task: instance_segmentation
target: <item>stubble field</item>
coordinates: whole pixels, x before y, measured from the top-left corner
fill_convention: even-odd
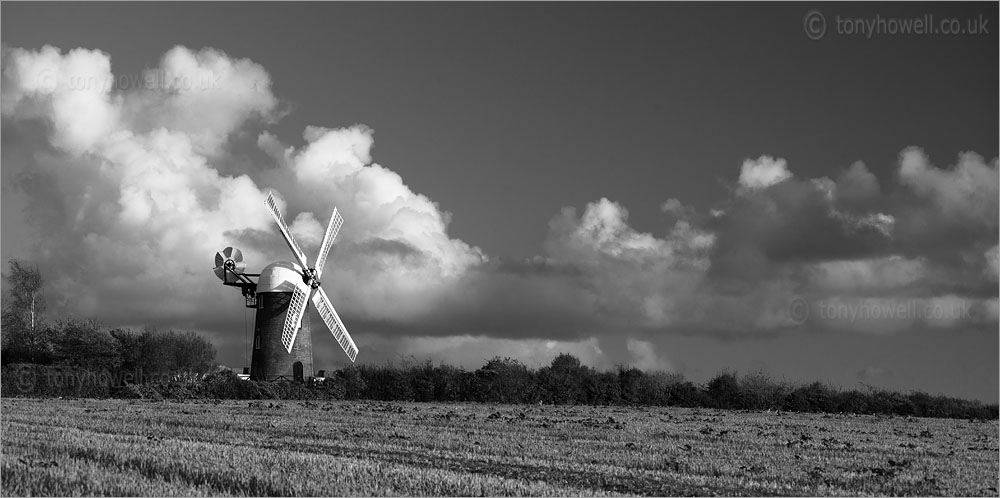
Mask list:
[[[243,401],[154,402],[122,400],[64,400],[2,399],[2,495],[523,495],[998,495],[998,422],[847,415],[734,412],[706,409],[590,407],[351,402]]]

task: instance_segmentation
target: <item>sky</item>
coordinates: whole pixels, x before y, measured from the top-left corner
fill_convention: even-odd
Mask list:
[[[243,249],[251,271],[290,256],[261,201],[272,190],[310,259],[335,205],[346,219],[324,272],[323,285],[358,345],[362,363],[429,359],[476,368],[495,355],[511,356],[537,368],[564,351],[599,369],[625,365],[679,372],[701,383],[722,370],[761,371],[792,382],[820,381],[847,388],[874,386],[998,401],[998,53],[996,4],[624,3],[4,3],[2,13],[1,258],[31,261],[42,270],[50,317],[96,318],[109,326],[191,329],[210,337],[227,366],[246,364],[246,320],[252,321],[236,290],[222,286],[211,271],[215,252],[229,245]],[[899,23],[928,16],[967,29],[985,24],[986,33],[905,35],[846,31],[867,22]],[[347,361],[331,335],[314,330],[316,368],[335,368]],[[821,39],[808,36],[813,9],[826,21]]]

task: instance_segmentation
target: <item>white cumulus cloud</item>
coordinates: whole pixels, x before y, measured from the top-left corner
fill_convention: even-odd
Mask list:
[[[742,165],[738,182],[741,187],[750,190],[762,189],[786,180],[792,177],[792,173],[788,170],[786,160],[781,158],[776,159],[770,156],[762,155],[756,160],[746,159]]]
[[[80,48],[65,52],[48,46],[38,50],[11,49],[4,56],[2,109],[5,126],[41,121],[53,150],[38,154],[23,186],[30,198],[28,215],[39,226],[38,259],[50,283],[55,311],[97,318],[115,324],[165,324],[211,330],[226,329],[241,309],[211,276],[214,253],[230,244],[243,249],[251,271],[277,259],[291,259],[262,203],[268,189],[275,189],[291,229],[312,260],[335,204],[347,220],[331,259],[331,293],[352,296],[341,300],[350,312],[379,320],[411,318],[445,283],[486,259],[479,250],[447,235],[449,216],[427,197],[412,191],[393,170],[371,162],[372,132],[364,126],[341,128],[308,127],[304,133],[307,144],[299,150],[282,145],[275,136],[257,131],[261,148],[280,159],[261,174],[223,174],[217,166],[237,134],[265,125],[278,115],[278,100],[272,93],[269,73],[259,64],[212,49],[171,48],[157,66],[147,70],[145,84],[127,88],[116,86],[109,54]]]

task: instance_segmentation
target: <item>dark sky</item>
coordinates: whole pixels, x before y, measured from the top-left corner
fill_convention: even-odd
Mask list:
[[[733,213],[741,163],[765,155],[784,158],[796,179],[832,177],[860,160],[881,185],[887,205],[910,192],[897,181],[901,150],[918,145],[937,167],[949,168],[963,151],[976,151],[995,170],[999,144],[997,3],[440,3],[32,3],[4,2],[1,37],[5,48],[97,48],[110,56],[113,74],[141,74],[174,46],[218,48],[231,58],[247,58],[267,69],[281,113],[265,129],[291,146],[304,147],[303,129],[311,125],[338,127],[362,123],[375,131],[372,159],[399,174],[406,185],[452,215],[447,235],[482,249],[493,260],[518,261],[551,251],[552,219],[567,205],[582,212],[587,204],[605,197],[628,208],[628,225],[637,232],[663,238],[673,226],[660,207],[673,197],[698,214],[691,223],[718,234],[718,248],[738,244],[723,223],[713,227],[707,213],[715,207]],[[997,400],[998,344],[995,319],[982,332],[960,328],[884,335],[852,332],[752,335],[641,332],[672,365],[698,380],[728,366],[745,370],[760,368],[796,379],[825,380],[851,387],[857,381]],[[988,35],[848,36],[836,33],[836,19],[877,16],[988,19]],[[13,185],[23,166],[4,154],[3,257],[29,257],[33,242],[19,214],[29,197]],[[268,167],[264,154],[254,149],[259,129],[231,136],[233,155],[216,168],[225,174],[243,159],[257,183]],[[902,256],[936,261],[937,255],[916,243],[827,259]],[[828,22],[825,37],[814,42],[803,31],[803,16],[817,8]],[[995,215],[965,248],[977,254],[996,242]],[[5,114],[4,148],[23,146]],[[943,263],[933,274],[935,286],[960,271]],[[907,288],[892,296],[934,295]],[[717,250],[712,255],[713,270],[724,268]],[[485,332],[485,337],[514,337],[518,334]],[[985,295],[996,300],[996,279]],[[809,232],[790,232],[789,237],[810,237]],[[823,261],[804,255],[794,261]]]

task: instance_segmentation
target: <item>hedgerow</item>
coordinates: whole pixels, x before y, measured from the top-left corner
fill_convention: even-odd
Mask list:
[[[949,418],[998,419],[998,405],[918,392],[902,393],[877,389],[843,390],[817,382],[801,385],[775,381],[760,371],[740,377],[736,372],[722,372],[703,385],[695,384],[674,373],[648,372],[623,366],[613,371],[599,371],[581,364],[576,358],[563,353],[548,366],[533,370],[510,358],[494,358],[475,372],[432,362],[352,366],[336,371],[326,378],[302,382],[285,381],[265,382],[242,380],[229,369],[200,376],[179,376],[154,382],[113,372],[89,370],[79,367],[25,364],[3,366],[1,387],[3,397],[18,396],[47,397],[112,397],[157,400],[228,399],[368,400],[434,402],[481,402],[486,403],[675,406],[747,410],[780,410],[800,412],[848,413]]]

